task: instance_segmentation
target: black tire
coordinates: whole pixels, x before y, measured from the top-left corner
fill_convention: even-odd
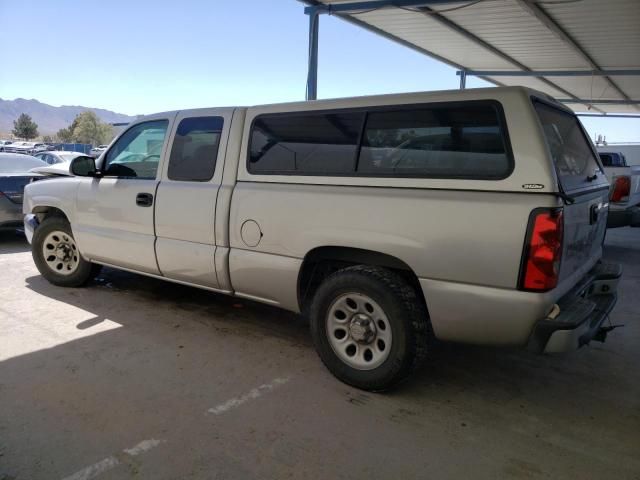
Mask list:
[[[367,391],[381,391],[389,389],[408,376],[425,359],[431,331],[427,312],[422,299],[418,297],[416,290],[403,278],[395,272],[379,267],[360,265],[340,270],[327,277],[315,293],[310,309],[310,322],[313,341],[320,358],[333,375],[347,384]],[[340,297],[353,292],[358,292],[371,298],[382,308],[389,322],[393,338],[388,356],[381,365],[369,370],[357,369],[342,360],[335,352],[328,337],[327,320],[331,306]]]
[[[55,231],[59,231],[63,232],[73,239],[73,235],[70,224],[64,218],[58,217],[48,217],[36,229],[33,236],[32,245],[32,256],[36,266],[42,276],[51,283],[58,286],[67,287],[78,287],[83,286],[100,273],[101,265],[94,264],[86,260],[77,251],[77,266],[73,273],[65,274],[61,274],[49,267],[43,253],[43,245],[48,235]]]

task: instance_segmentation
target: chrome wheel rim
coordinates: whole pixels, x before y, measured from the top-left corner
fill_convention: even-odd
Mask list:
[[[361,293],[352,292],[341,295],[330,305],[326,319],[326,331],[329,342],[335,354],[345,363],[351,367],[360,370],[371,370],[381,365],[389,356],[392,344],[392,337],[391,326],[385,312],[373,299]]]
[[[53,272],[63,275],[69,275],[75,272],[79,263],[79,253],[73,237],[65,232],[59,231],[53,231],[46,236],[42,246],[43,256],[47,265]]]

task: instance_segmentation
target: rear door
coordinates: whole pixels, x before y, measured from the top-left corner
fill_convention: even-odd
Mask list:
[[[170,148],[167,154],[168,161],[163,169],[162,180],[158,187],[155,206],[156,252],[158,265],[163,275],[169,278],[214,288],[219,286],[215,266],[216,233],[215,228],[215,214],[217,197],[221,182],[228,132],[233,109],[201,109],[194,111],[180,112],[176,118]]]
[[[579,270],[583,272],[593,266],[601,256],[606,226],[606,220],[608,209],[608,194],[609,184],[600,163],[596,152],[578,119],[574,114],[542,101],[535,100],[534,105],[539,118],[550,155],[555,167],[561,191],[574,200],[565,202],[564,211],[564,243],[560,276],[560,281],[567,278]]]

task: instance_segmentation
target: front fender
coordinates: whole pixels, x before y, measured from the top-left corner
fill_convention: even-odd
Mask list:
[[[76,210],[75,205],[76,201],[78,184],[77,179],[73,178],[55,178],[57,179],[42,180],[30,184],[25,187],[23,205],[23,215],[44,213],[50,209],[56,209],[60,211],[65,215],[72,226],[75,222],[76,218]]]

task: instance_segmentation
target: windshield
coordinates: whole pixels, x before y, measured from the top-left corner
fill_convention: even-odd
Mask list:
[[[549,151],[555,166],[559,181],[564,191],[569,191],[588,186],[606,184],[606,179],[599,165],[593,150],[577,117],[570,113],[537,101],[533,103],[540,120]]]

